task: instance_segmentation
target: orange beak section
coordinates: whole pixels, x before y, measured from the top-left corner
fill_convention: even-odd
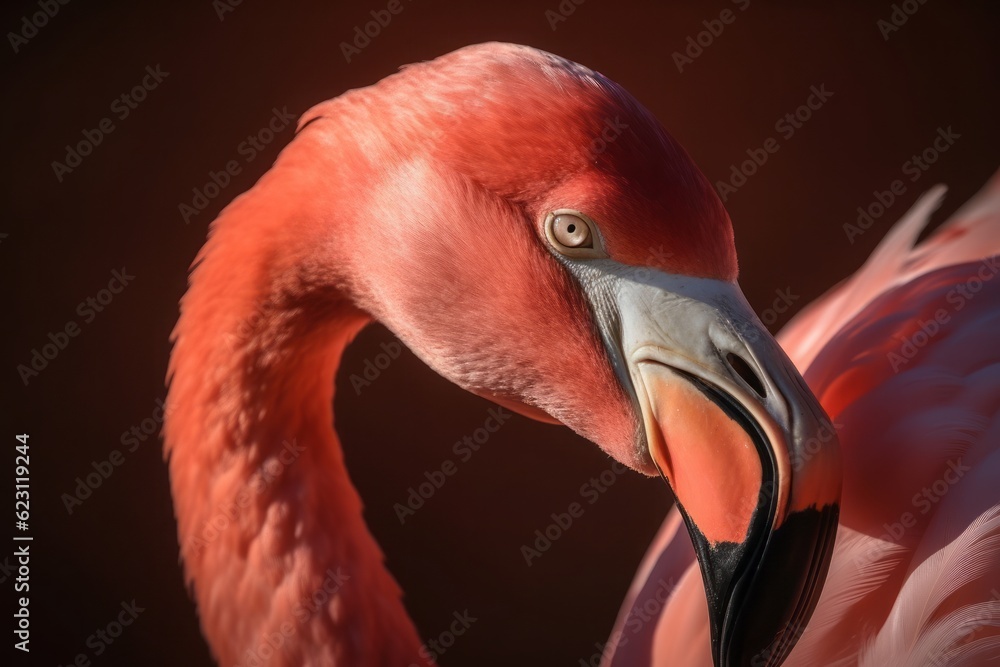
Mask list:
[[[647,425],[650,453],[678,498],[683,498],[684,510],[711,546],[724,542],[741,543],[747,540],[753,516],[763,489],[764,475],[759,452],[750,435],[739,422],[731,418],[689,379],[664,365],[644,363],[642,372],[655,423]]]

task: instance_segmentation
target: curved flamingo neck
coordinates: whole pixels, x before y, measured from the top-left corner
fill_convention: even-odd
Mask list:
[[[323,226],[321,202],[330,194],[302,175],[292,151],[250,191],[223,212],[199,258],[174,336],[165,438],[186,577],[196,596],[203,632],[222,665],[427,665],[419,653],[419,638],[401,603],[399,588],[383,565],[383,555],[362,520],[362,505],[346,471],[333,424],[334,377],[344,348],[370,318],[353,306],[337,278],[320,269],[326,247],[315,233]]]

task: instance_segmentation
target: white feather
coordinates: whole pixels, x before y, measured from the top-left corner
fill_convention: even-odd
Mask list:
[[[991,572],[1000,558],[1000,506],[994,506],[980,516],[956,539],[922,562],[907,579],[885,624],[861,657],[860,667],[926,665],[930,657],[961,653],[967,651],[977,652],[981,649],[965,645],[971,635],[960,631],[972,619],[982,619],[985,608],[989,626],[1000,625],[994,618],[1000,616],[1000,601],[994,600],[980,604],[966,605],[936,621],[937,612],[953,594]],[[955,664],[949,661],[939,664]]]

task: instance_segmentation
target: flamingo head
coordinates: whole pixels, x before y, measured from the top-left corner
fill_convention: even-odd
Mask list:
[[[635,471],[664,476],[686,521],[703,574],[708,601],[715,665],[781,664],[813,610],[828,569],[837,523],[841,476],[837,440],[828,418],[792,363],[753,312],[737,284],[737,264],[731,221],[714,191],[687,154],[634,98],[608,78],[566,60],[523,46],[488,44],[460,50],[432,62],[412,66],[376,85],[340,98],[342,120],[326,132],[356,136],[355,166],[369,175],[346,212],[366,218],[337,243],[352,250],[342,258],[356,303],[395,332],[428,365],[460,386],[535,418],[565,424]],[[329,145],[322,132],[308,128],[299,135]],[[320,105],[304,119],[321,119],[335,110]]]

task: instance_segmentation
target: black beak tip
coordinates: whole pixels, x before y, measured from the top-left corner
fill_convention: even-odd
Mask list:
[[[763,555],[746,585],[735,587],[721,624],[716,659],[718,667],[777,667],[783,663],[801,636],[815,608],[828,572],[838,525],[839,505],[831,504],[820,508],[813,507],[790,513],[780,527],[772,533],[766,544]]]
[[[709,611],[713,660],[716,667],[778,667],[783,663],[801,636],[814,610],[828,572],[839,520],[839,505],[832,504],[790,513],[774,532],[765,531],[741,544],[725,543],[710,545],[680,507],[689,529],[704,579]]]

